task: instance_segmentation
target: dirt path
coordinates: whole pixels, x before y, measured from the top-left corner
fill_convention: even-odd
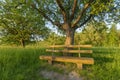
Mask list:
[[[77,73],[73,71],[68,74],[69,75],[65,74],[61,74],[56,72],[51,71],[47,72],[49,71],[41,71],[40,73],[44,78],[52,80],[82,80],[82,77],[81,79]]]

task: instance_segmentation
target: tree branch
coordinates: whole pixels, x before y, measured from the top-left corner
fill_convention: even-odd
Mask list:
[[[7,28],[11,27],[9,25],[8,26],[6,22],[2,21],[1,21],[6,27],[7,25]]]
[[[48,8],[47,9],[47,10],[49,14],[53,14],[55,18],[56,17],[58,16]]]
[[[79,28],[85,24],[91,19],[93,15],[91,14],[84,22],[79,25],[80,26],[75,27],[75,29]]]
[[[16,8],[22,5],[27,3],[27,0],[24,0],[24,2],[20,2],[14,7]]]
[[[89,2],[85,4],[85,5],[80,13],[74,22],[73,21],[72,27],[75,27],[80,20],[83,15],[87,9],[88,9],[90,5],[94,0],[89,0]]]
[[[64,7],[63,8],[62,4],[60,0],[56,0],[57,3],[62,13],[64,21],[65,23],[67,21],[67,17]]]
[[[57,27],[61,27],[61,24],[59,22],[55,22],[48,17],[42,10],[37,8],[35,5],[35,4],[30,5],[32,6],[32,8],[36,9],[43,17],[49,21],[54,25],[59,26]]]
[[[74,0],[74,3],[72,9],[72,13],[70,17],[71,21],[73,20],[75,11],[77,5],[77,1],[79,0]]]

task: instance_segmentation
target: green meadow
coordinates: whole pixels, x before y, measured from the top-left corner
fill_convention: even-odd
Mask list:
[[[49,53],[46,53],[44,48],[13,48],[11,47],[7,48],[3,47],[5,48],[0,48],[0,80],[47,80],[49,79],[45,79],[41,76],[40,71],[45,70],[50,70],[62,73],[64,73],[64,69],[61,68],[57,66],[52,66],[47,63],[47,61],[39,60],[39,56],[44,54],[45,55]],[[113,48],[95,47],[97,48],[93,48],[93,52],[92,57],[94,58],[95,62],[95,64],[93,65],[84,65],[84,69],[82,70],[77,69],[76,67],[75,64],[67,63],[56,63],[59,64],[65,64],[66,67],[69,67],[66,70],[68,69],[68,73],[71,70],[76,70],[80,75],[83,79],[84,80],[120,80],[120,48]],[[70,68],[72,67],[68,66],[71,65],[75,66],[75,67]]]

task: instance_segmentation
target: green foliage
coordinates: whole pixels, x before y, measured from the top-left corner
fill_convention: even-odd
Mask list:
[[[113,6],[113,1],[115,0],[96,0],[96,1],[92,3],[92,7],[91,10],[92,8],[91,13],[92,14],[98,15],[98,14],[109,10],[111,6],[112,8]]]
[[[5,2],[1,1],[0,0],[1,5],[0,20],[0,26],[2,26],[3,27],[1,31],[2,31],[2,37],[3,35],[2,39],[3,38],[2,40],[6,42],[7,42],[11,43],[10,42],[20,45],[21,43],[21,45],[27,42],[29,42],[32,40],[30,39],[35,40],[36,40],[36,37],[40,37],[43,38],[47,36],[48,30],[46,26],[45,28],[45,23],[43,19],[43,17],[38,14],[35,14],[38,12],[36,12],[29,7],[28,7],[24,1],[24,0],[19,1],[13,0],[6,0]],[[23,42],[23,43],[21,42],[22,40]]]
[[[119,43],[120,38],[119,35],[119,31],[117,29],[115,24],[113,24],[111,28],[108,28],[107,25],[106,26],[104,22],[98,22],[100,23],[97,22],[95,23],[91,23],[87,25],[88,26],[84,28],[82,32],[78,33],[76,33],[75,38],[75,44],[91,44],[95,46],[107,46],[111,47],[109,46],[114,47],[112,46],[116,47],[114,46],[119,46],[120,42]]]
[[[70,20],[71,18],[74,0],[60,0],[61,5],[63,8],[64,11],[65,9],[65,13],[67,17],[67,21],[71,23],[71,24],[75,22],[74,21],[79,17],[77,16],[82,16],[82,18],[80,18],[78,25],[75,26],[80,26],[81,28],[80,24],[85,23],[86,25],[86,22],[85,22],[91,14],[96,16],[92,16],[94,17],[97,17],[97,21],[98,20],[102,18],[102,21],[104,17],[105,19],[105,14],[109,15],[108,12],[108,11],[112,11],[116,4],[115,5],[114,0],[83,0],[85,1],[80,0],[80,1],[78,0],[76,6],[74,13],[73,11],[74,16],[72,17],[75,19]],[[37,7],[37,9],[41,11],[37,11],[40,12],[38,13],[44,16],[46,15],[48,17],[43,17],[47,20],[53,23],[55,22],[55,23],[59,23],[61,24],[61,28],[59,27],[57,28],[62,29],[62,25],[64,22],[64,18],[65,18],[62,13],[60,9],[60,6],[59,8],[56,0],[40,0],[42,1],[36,0],[30,0],[32,5],[33,7],[34,5],[35,10]],[[88,4],[90,4],[87,9],[84,9],[84,7]],[[96,20],[95,18],[91,18],[95,20]],[[30,4],[30,3],[30,2],[27,3]],[[112,14],[113,13],[109,14],[112,15]],[[101,14],[103,16],[100,16]],[[100,17],[98,18],[99,15]],[[30,6],[31,6],[31,5],[28,5]],[[82,13],[83,11],[83,15]],[[54,25],[56,24],[52,24]],[[36,8],[35,7],[36,5]]]
[[[78,33],[76,33],[77,35],[75,37],[76,42],[74,43],[79,44],[91,44],[95,46],[104,46],[105,45],[107,41],[106,42],[107,38],[107,32],[108,28],[106,26],[104,22],[98,22],[100,23],[95,22],[97,23],[91,23],[87,25],[88,26],[84,28],[82,32]]]
[[[120,47],[120,30],[117,31],[118,35],[118,44]]]
[[[110,31],[108,35],[108,45],[111,46],[118,46],[118,41],[119,39],[116,26],[114,23],[110,29]]]
[[[59,35],[53,32],[54,33],[50,33],[47,39],[45,39],[45,42],[49,44],[50,45],[57,45],[60,44],[58,45],[62,44],[60,45],[64,44],[65,40],[65,36],[61,35]]]
[[[71,40],[67,40],[69,38],[66,38],[66,42],[68,41],[69,43],[64,43],[67,44],[72,44],[74,43],[73,38],[75,38],[70,35],[74,34],[75,30],[78,28],[86,27],[83,25],[88,24],[86,23],[92,19],[98,22],[102,21],[106,21],[109,20],[109,16],[114,14],[112,11],[116,9],[118,10],[119,7],[115,8],[115,7],[120,4],[118,4],[114,2],[118,2],[120,1],[112,0],[44,0],[38,1],[40,0],[35,0],[31,2],[33,9],[37,10],[39,13],[40,14],[48,21],[52,23],[53,25],[59,27],[57,28],[69,34],[66,34],[66,37],[71,37]],[[92,44],[96,44],[98,43],[97,40],[101,41],[100,38],[102,38],[97,36],[97,35],[101,35],[98,33],[95,34],[97,37],[94,37],[97,39],[94,39],[94,43]],[[104,44],[102,43],[98,44],[100,45]],[[92,42],[88,42],[86,43],[90,43]],[[115,16],[117,15],[113,15]],[[93,41],[92,39],[91,41]],[[118,13],[119,15],[119,12]]]

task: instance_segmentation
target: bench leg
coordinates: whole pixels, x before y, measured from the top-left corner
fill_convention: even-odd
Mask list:
[[[77,63],[77,68],[82,69],[83,67],[84,66],[80,63]]]
[[[48,63],[52,65],[53,63],[53,61],[52,60],[48,60]]]

